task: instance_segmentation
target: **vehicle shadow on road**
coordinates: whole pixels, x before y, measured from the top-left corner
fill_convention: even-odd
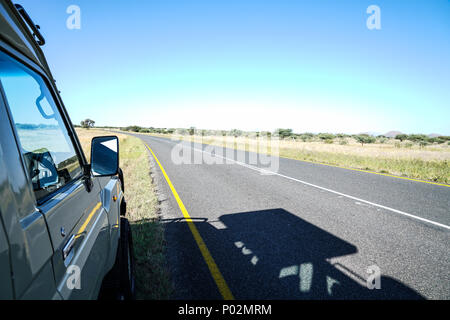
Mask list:
[[[359,250],[353,245],[345,241],[283,209],[266,210],[222,215],[217,222],[202,218],[192,219],[232,292],[236,299],[424,299],[421,295],[395,279],[381,275],[380,279],[381,289],[368,289],[364,278],[342,265],[330,263],[329,259],[341,256],[355,254]],[[187,222],[183,219],[162,220],[165,226],[169,247],[175,248],[170,242],[182,238],[182,247],[171,251],[176,257],[173,261],[179,265],[173,270],[196,270],[183,280],[185,286],[192,286],[179,298],[193,299],[200,297],[216,298],[218,290],[213,284],[212,278],[188,228]]]

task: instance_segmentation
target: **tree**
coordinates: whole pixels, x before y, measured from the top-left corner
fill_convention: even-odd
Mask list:
[[[242,135],[244,133],[240,130],[236,129],[232,129],[230,133],[230,134],[236,138]]]
[[[80,124],[82,128],[90,129],[90,128],[94,127],[95,123],[96,122],[90,119],[86,119],[82,121],[81,120]]]
[[[375,137],[367,135],[368,134],[360,134],[362,135],[357,135],[354,137],[356,140],[358,142],[362,144],[363,147],[365,143],[366,144],[375,143],[376,139]]]
[[[326,133],[321,133],[318,135],[319,139],[320,139],[326,143],[332,143],[332,141],[335,137],[335,135],[334,134]]]
[[[429,137],[423,134],[412,134],[408,136],[408,140],[409,140],[413,142],[419,143],[423,141],[427,141]]]
[[[129,126],[124,129],[125,131],[140,132],[141,128],[142,130],[143,128],[139,126]]]
[[[281,138],[284,139],[293,135],[293,130],[291,129],[278,129],[275,131],[275,135],[277,135]]]
[[[407,139],[408,139],[408,135],[406,134],[399,134],[395,136],[395,139],[400,140],[402,142]]]
[[[304,133],[300,135],[300,139],[304,142],[311,140],[314,136],[314,134],[312,133]]]

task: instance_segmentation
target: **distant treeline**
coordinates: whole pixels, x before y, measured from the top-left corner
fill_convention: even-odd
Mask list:
[[[272,136],[276,136],[282,139],[300,140],[305,142],[312,141],[322,141],[326,143],[332,143],[337,138],[343,145],[346,138],[352,138],[361,144],[382,143],[392,139],[403,141],[408,141],[422,145],[435,144],[450,143],[450,136],[444,136],[432,137],[422,134],[399,134],[394,137],[387,137],[383,135],[374,136],[369,134],[348,134],[340,133],[336,134],[328,133],[296,133],[291,129],[278,129],[273,132],[264,131],[258,132],[249,132],[236,129],[228,130],[212,130],[196,129],[195,127],[185,128],[161,128],[133,126],[129,126],[120,129],[127,131],[143,133],[171,134],[176,133],[182,135],[222,136],[251,136],[255,137],[264,136],[268,137]]]
[[[27,130],[46,129],[57,129],[59,128],[58,125],[37,124],[25,124],[17,123],[16,126],[17,129]]]

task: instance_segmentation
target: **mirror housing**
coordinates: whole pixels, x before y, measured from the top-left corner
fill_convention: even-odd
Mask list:
[[[102,136],[100,137],[93,137],[91,145],[91,168],[92,174],[96,177],[113,176],[118,174],[119,168],[119,140],[117,136]]]

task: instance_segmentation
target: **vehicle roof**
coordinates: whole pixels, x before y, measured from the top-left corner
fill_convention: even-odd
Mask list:
[[[22,18],[20,14],[14,5],[11,0],[0,0],[0,39],[2,40],[15,49],[40,66],[50,79],[53,80],[51,73],[44,55],[40,47],[37,43],[28,27]]]

